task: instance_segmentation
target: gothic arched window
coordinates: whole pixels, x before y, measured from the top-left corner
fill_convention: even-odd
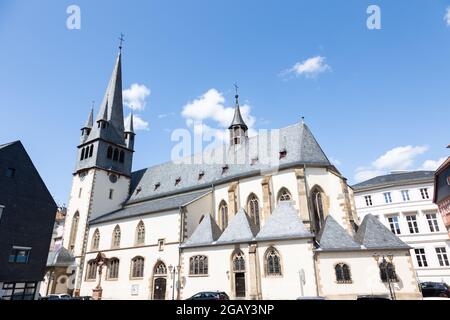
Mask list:
[[[95,260],[91,260],[89,261],[88,261],[87,265],[86,280],[94,280],[96,279],[97,271],[97,264]]]
[[[112,248],[118,248],[120,247],[121,235],[121,231],[119,226],[117,225],[114,229],[112,237]]]
[[[119,157],[119,151],[116,147],[116,149],[114,149],[113,157],[113,161],[118,161]]]
[[[291,193],[290,193],[288,189],[283,187],[283,189],[282,187],[278,193],[278,202],[287,201],[291,201],[292,199]]]
[[[139,256],[132,259],[131,270],[131,277],[134,278],[142,278],[144,274],[144,258]]]
[[[166,266],[162,261],[158,261],[155,266],[154,269],[154,274],[157,275],[165,275],[167,274],[167,270]]]
[[[398,282],[398,278],[395,270],[395,266],[391,263],[386,261],[385,262],[381,262],[379,265],[380,271],[380,277],[382,281],[383,282],[387,282],[389,281],[394,282]]]
[[[119,264],[120,262],[118,258],[112,258],[108,261],[107,268],[107,279],[118,279],[119,269]]]
[[[113,155],[113,149],[110,145],[107,150],[107,157],[108,159],[112,159]]]
[[[93,151],[94,147],[92,144],[89,149],[89,158],[93,156]]]
[[[260,214],[259,201],[256,195],[255,194],[251,194],[248,199],[247,205],[250,216],[257,227],[260,227]]]
[[[280,276],[282,275],[281,262],[280,256],[278,252],[275,248],[272,247],[266,250],[265,257],[266,275],[271,276]]]
[[[199,256],[194,256],[190,258],[190,267],[189,271],[190,275],[207,275],[208,273],[208,259],[206,256],[198,255]]]
[[[335,269],[336,281],[339,283],[348,283],[352,281],[351,278],[350,269],[348,265],[343,263],[339,263],[335,265]]]
[[[100,233],[98,229],[96,229],[93,235],[91,247],[91,250],[98,250],[99,248],[100,237]]]
[[[225,201],[222,201],[219,206],[219,220],[222,230],[225,230],[228,225],[228,207]]]
[[[124,160],[125,154],[123,150],[121,151],[120,152],[119,161],[120,163],[124,163]]]
[[[79,212],[76,212],[73,217],[72,220],[70,236],[69,241],[69,249],[72,250],[74,249],[76,238],[77,233],[78,229],[79,219]]]
[[[236,272],[245,272],[246,269],[244,255],[242,252],[243,251],[237,251],[233,256],[233,271]]]
[[[85,148],[83,148],[81,152],[80,160],[83,160],[85,157]]]
[[[314,230],[315,232],[319,232],[323,224],[324,220],[323,198],[324,192],[323,194],[323,190],[319,187],[315,187],[314,189],[313,187],[311,194],[311,198],[313,213],[313,220]]]
[[[136,232],[136,244],[139,245],[144,244],[145,242],[145,226],[143,222],[144,221],[140,221],[137,227]]]

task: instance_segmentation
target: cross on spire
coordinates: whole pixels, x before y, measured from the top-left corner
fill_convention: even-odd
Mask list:
[[[237,98],[239,94],[238,93],[239,88],[237,84],[236,83],[234,84],[236,96]]]
[[[119,48],[121,52],[123,45],[124,40],[125,42],[124,38],[124,35],[125,34],[121,33],[119,38],[118,38],[120,41]]]

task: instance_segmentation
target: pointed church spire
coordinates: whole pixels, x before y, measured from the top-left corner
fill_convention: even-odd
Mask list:
[[[111,126],[119,133],[124,131],[123,107],[122,94],[122,84],[121,61],[121,49],[118,54],[111,78],[110,79],[106,92],[97,117],[97,121],[101,120],[108,121],[110,126]]]
[[[242,143],[246,140],[248,128],[243,119],[240,110],[239,101],[238,86],[235,84],[236,95],[235,96],[236,101],[235,106],[235,112],[233,120],[229,128],[230,132],[230,144],[233,145],[237,145]]]
[[[125,133],[134,133],[134,116],[132,111],[125,126]]]
[[[93,126],[93,105],[90,111],[89,115],[84,127],[82,128],[85,129],[91,129]]]
[[[231,129],[235,127],[240,127],[244,129],[245,131],[249,129],[248,128],[243,119],[240,111],[239,98],[238,89],[239,87],[235,84],[236,93],[235,98],[236,99],[235,106],[235,112],[233,120],[231,126],[228,128]]]

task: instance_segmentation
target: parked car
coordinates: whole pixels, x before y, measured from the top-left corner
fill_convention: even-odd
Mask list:
[[[380,300],[382,301],[391,300],[388,296],[382,295],[364,295],[362,296],[358,296],[357,299],[358,300],[362,301],[367,300]]]
[[[80,296],[78,297],[74,297],[70,299],[73,300],[87,300],[85,301],[90,300],[95,300],[90,296]]]
[[[70,300],[73,298],[70,295],[66,294],[51,294],[46,297],[43,297],[39,299],[41,300]]]
[[[216,292],[201,292],[196,294],[188,299],[186,300],[229,300],[229,296],[224,292],[220,292],[218,291]]]
[[[450,296],[450,286],[443,282],[422,282],[421,284],[421,288],[423,297],[434,297],[449,298]]]

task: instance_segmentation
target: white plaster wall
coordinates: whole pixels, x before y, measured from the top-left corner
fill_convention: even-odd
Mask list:
[[[272,176],[272,180],[273,204],[273,209],[276,207],[278,199],[278,194],[280,190],[284,187],[288,189],[291,194],[292,198],[294,202],[294,207],[299,211],[299,205],[300,201],[298,196],[298,192],[297,179],[294,170],[290,170],[286,171],[282,171],[277,174]]]
[[[185,207],[186,213],[186,239],[189,238],[198,226],[200,222],[201,217],[209,214],[213,214],[212,198],[212,193],[210,193],[192,202]]]
[[[182,299],[186,299],[199,292],[206,291],[224,291],[233,299],[234,294],[231,290],[231,278],[232,274],[231,269],[231,256],[234,250],[234,245],[226,245],[224,246],[205,247],[195,248],[183,248],[182,255],[183,275],[185,278],[185,284],[182,293]],[[189,261],[191,257],[196,255],[206,255],[208,258],[208,276],[189,276]],[[241,250],[245,256],[247,269],[248,271],[248,250],[247,245],[241,245]],[[248,292],[249,283],[248,272],[247,270],[246,279],[246,288]]]
[[[322,252],[318,253],[318,271],[320,278],[321,295],[336,299],[354,299],[359,295],[389,295],[389,286],[381,281],[378,265],[373,256],[375,252],[369,251],[360,251],[358,252]],[[400,281],[394,285],[396,294],[405,294],[415,296],[420,295],[408,251],[393,252],[394,256],[393,264],[394,263],[397,275]],[[352,283],[348,284],[341,284],[336,282],[334,265],[338,263],[346,263],[350,267]],[[386,252],[381,252],[381,254],[389,254]]]
[[[302,292],[299,272],[302,268],[305,273],[305,283],[303,287],[303,296],[317,296],[317,292],[314,267],[312,248],[312,244],[307,242],[311,239],[301,239],[295,240],[278,241],[274,243],[267,242],[259,243],[258,250],[258,254],[261,276],[261,282],[262,298],[268,300],[275,300],[284,299],[291,300],[302,296]],[[281,257],[282,269],[282,277],[267,276],[265,271],[264,256],[268,247],[273,246],[279,253]]]
[[[344,200],[344,196],[341,185],[340,178],[333,174],[329,172],[324,168],[310,168],[306,167],[306,176],[310,194],[312,188],[316,185],[320,186],[329,198],[329,214],[335,218],[344,228],[348,228],[344,223],[343,219],[345,216],[343,209],[340,205]]]

